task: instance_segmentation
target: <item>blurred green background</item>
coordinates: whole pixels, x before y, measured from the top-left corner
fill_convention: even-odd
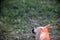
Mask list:
[[[51,25],[50,29],[49,27],[49,32],[51,40],[59,40],[60,38],[60,0],[1,0],[0,3],[0,40],[35,40],[35,38],[31,31],[33,27],[42,26],[46,25],[50,23]]]

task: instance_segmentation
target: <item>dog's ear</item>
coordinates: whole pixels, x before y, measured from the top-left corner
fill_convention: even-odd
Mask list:
[[[44,27],[48,28],[50,27],[50,24],[49,24]]]
[[[35,34],[34,29],[33,27],[32,32],[34,34]]]

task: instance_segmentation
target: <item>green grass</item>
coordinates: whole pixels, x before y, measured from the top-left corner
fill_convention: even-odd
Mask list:
[[[53,27],[51,29],[54,29],[55,30],[54,28],[55,23],[56,23],[56,29],[59,28],[59,22],[56,23],[57,20],[59,19],[59,15],[60,15],[60,10],[59,10],[60,5],[57,4],[57,2],[55,0],[4,0],[4,1],[2,1],[3,2],[1,6],[3,6],[3,7],[1,7],[1,11],[2,11],[1,16],[0,16],[0,22],[2,22],[1,25],[0,29],[7,31],[6,33],[8,32],[11,33],[11,32],[19,32],[14,34],[14,35],[18,35],[19,38],[19,33],[23,32],[24,34],[29,34],[30,33],[30,35],[26,35],[24,36],[25,39],[24,40],[33,40],[34,38],[33,39],[31,34],[33,33],[31,33],[31,29],[32,29],[32,27],[42,26],[41,25],[44,26],[44,25],[49,24],[49,23],[53,25]],[[52,34],[52,30],[50,30],[51,32],[50,33]],[[21,31],[18,31],[18,29]],[[20,35],[22,36],[21,34]],[[2,23],[4,23],[2,24]],[[10,32],[10,31],[12,31]],[[10,35],[10,34],[9,34]],[[31,35],[31,36],[30,35]],[[51,35],[52,36],[52,35]],[[25,37],[26,37],[26,38]]]

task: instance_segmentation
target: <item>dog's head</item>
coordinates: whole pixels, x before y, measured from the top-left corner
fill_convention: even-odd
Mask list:
[[[40,33],[44,32],[48,32],[48,27],[49,29],[50,25],[49,23],[48,25],[46,25],[42,27],[42,26],[35,28],[32,29],[32,33],[35,34],[40,32]]]

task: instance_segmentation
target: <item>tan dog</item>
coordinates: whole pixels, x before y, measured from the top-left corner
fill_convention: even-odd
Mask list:
[[[32,31],[35,35],[36,33],[36,40],[50,40],[49,33],[48,34],[48,29],[50,26],[50,24],[47,25],[43,27],[41,26],[33,29]]]

